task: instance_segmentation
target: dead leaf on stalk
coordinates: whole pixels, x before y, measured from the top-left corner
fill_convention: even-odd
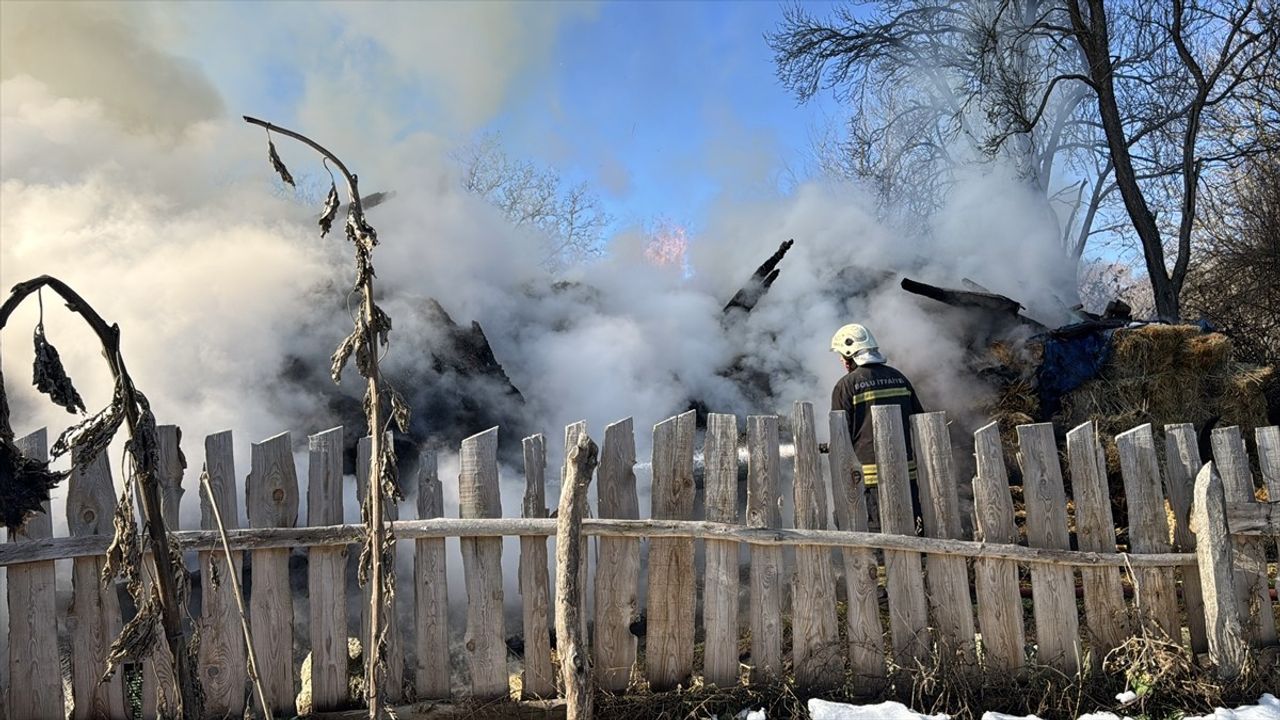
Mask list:
[[[63,431],[54,444],[50,452],[53,458],[60,457],[73,449],[77,449],[77,462],[81,467],[90,465],[100,453],[107,448],[124,420],[122,388],[118,384],[111,404],[97,413]]]
[[[284,182],[293,187],[296,187],[294,179],[289,171],[280,158],[273,143],[269,138],[269,159],[273,168],[279,175]]]
[[[375,229],[366,221],[362,212],[358,211],[353,206],[349,208],[346,223],[347,238],[358,246],[370,249],[378,244],[377,234]]]
[[[33,370],[33,383],[40,393],[47,394],[55,404],[65,408],[70,413],[83,412],[85,408],[84,402],[66,373],[57,350],[46,338],[42,323],[36,325],[34,336],[35,356]]]
[[[383,444],[381,455],[380,472],[380,483],[381,491],[385,497],[398,501],[404,499],[398,484],[398,476],[397,457],[394,450],[394,443],[387,442]]]
[[[325,201],[322,213],[319,219],[319,225],[322,231],[322,237],[326,236],[331,229],[332,223],[336,216],[339,206],[339,199],[336,187],[336,183],[331,183],[331,187]]]
[[[25,456],[11,439],[0,434],[0,521],[11,533],[23,526],[31,514],[44,511],[43,506],[50,498],[50,492],[67,474],[49,470],[48,463]]]
[[[389,334],[392,329],[392,322],[390,316],[375,303],[373,307],[372,329],[377,334],[379,344],[383,346],[387,346],[389,339]]]
[[[398,391],[391,389],[389,393],[393,419],[402,433],[407,433],[409,430],[409,424],[411,411],[404,398]]]
[[[338,347],[332,356],[331,361],[331,377],[335,383],[340,383],[341,374],[347,362],[361,341],[361,332],[358,326],[351,334],[346,337]]]
[[[107,682],[114,674],[118,666],[126,662],[135,662],[149,656],[155,648],[161,636],[160,625],[160,604],[157,590],[153,586],[151,594],[135,616],[123,629],[120,635],[112,642],[107,659],[107,668],[100,682]]]

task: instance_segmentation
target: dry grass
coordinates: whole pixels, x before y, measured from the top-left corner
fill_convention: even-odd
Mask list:
[[[1254,663],[1240,679],[1222,684],[1183,647],[1163,640],[1136,637],[1107,656],[1103,673],[1072,678],[1048,668],[1033,668],[1020,677],[968,672],[959,667],[895,668],[886,687],[869,696],[866,684],[850,677],[839,687],[813,694],[798,691],[792,678],[767,686],[721,688],[702,685],[696,678],[690,688],[658,693],[634,690],[622,695],[599,694],[596,706],[599,717],[645,720],[726,719],[747,708],[764,708],[768,718],[807,718],[806,701],[812,697],[859,704],[896,700],[919,712],[948,714],[957,720],[976,720],[987,710],[1017,715],[1035,714],[1046,720],[1072,719],[1086,713],[1107,710],[1138,718],[1174,718],[1186,713],[1207,713],[1214,707],[1254,703],[1261,694],[1280,687],[1280,664],[1273,659]],[[1120,709],[1114,696],[1127,689],[1138,693],[1138,700]]]

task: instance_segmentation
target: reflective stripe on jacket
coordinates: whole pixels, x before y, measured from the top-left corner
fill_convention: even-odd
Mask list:
[[[856,367],[837,382],[832,394],[832,411],[846,411],[854,450],[863,467],[864,481],[869,486],[878,482],[871,422],[870,407],[889,405],[898,407],[901,412],[909,469],[914,480],[914,457],[909,420],[909,415],[923,412],[922,406],[911,384],[902,373],[886,364],[872,364]]]

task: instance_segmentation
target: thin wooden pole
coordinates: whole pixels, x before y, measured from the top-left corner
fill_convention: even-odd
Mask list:
[[[207,473],[201,473],[200,480],[202,488],[206,495],[216,524],[228,570],[228,574],[237,606],[247,650],[248,672],[266,720],[272,720],[273,716],[258,672],[256,654],[251,630],[248,621],[236,565],[232,558],[230,543]]]
[[[584,558],[582,523],[586,510],[586,494],[597,463],[597,445],[583,432],[569,454],[567,465],[568,471],[558,510],[556,540],[557,575],[555,612],[558,650],[560,654],[567,720],[589,720],[593,715],[590,659],[588,646],[582,620],[585,612],[580,567]]]

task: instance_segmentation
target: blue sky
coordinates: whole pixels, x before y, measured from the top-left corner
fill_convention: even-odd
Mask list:
[[[784,11],[780,2],[605,2],[589,17],[572,17],[561,27],[549,72],[530,78],[486,129],[500,132],[510,153],[557,167],[570,181],[585,180],[598,190],[617,226],[635,225],[661,215],[697,230],[713,200],[723,194],[762,192],[788,180],[788,169],[797,170],[805,163],[812,135],[830,122],[839,110],[828,96],[800,105],[776,80],[772,55],[763,35],[775,28]],[[813,4],[810,10],[825,15],[828,4]]]
[[[813,137],[840,115],[829,94],[801,105],[777,82],[772,54],[763,36],[777,27],[786,6],[774,0],[738,2],[571,2],[553,7],[524,3],[487,24],[485,10],[433,3],[328,6],[344,10],[333,15],[305,12],[299,3],[185,5],[181,53],[202,66],[215,80],[231,115],[249,112],[293,122],[313,83],[338,82],[341,74],[358,67],[362,78],[376,78],[376,95],[397,104],[403,133],[425,130],[461,145],[480,133],[498,132],[509,155],[554,168],[569,182],[586,181],[600,196],[617,230],[649,222],[660,216],[696,230],[718,196],[770,191],[802,171]],[[512,78],[495,109],[477,122],[455,122],[450,109],[470,87],[457,79],[486,72],[475,64],[488,62]],[[502,19],[512,14],[528,24],[511,36]],[[238,39],[210,29],[210,16],[241,34]],[[815,15],[829,15],[833,2],[804,3]],[[514,56],[527,62],[510,73],[498,67]],[[550,47],[528,52],[550,34]],[[244,52],[248,47],[269,48],[269,52]],[[323,16],[322,25],[302,25]]]

